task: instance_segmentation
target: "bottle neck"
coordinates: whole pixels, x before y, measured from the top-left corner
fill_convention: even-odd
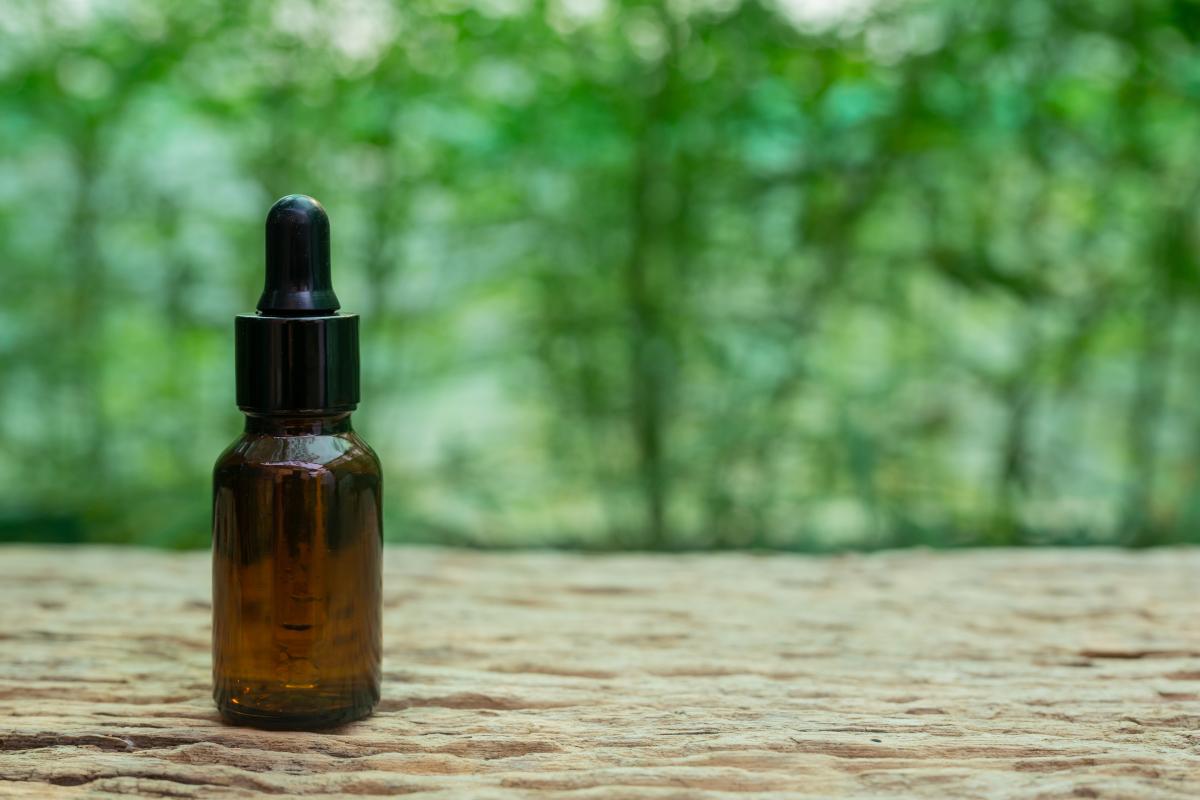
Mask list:
[[[315,414],[311,415],[265,414],[246,413],[245,432],[278,436],[306,436],[344,433],[352,430],[350,412],[340,412],[335,414],[321,415]]]

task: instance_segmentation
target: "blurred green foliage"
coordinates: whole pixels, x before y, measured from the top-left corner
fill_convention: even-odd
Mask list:
[[[364,315],[364,402],[355,423],[385,460],[389,538],[495,546],[844,548],[917,544],[1160,543],[1200,539],[1200,407],[1199,274],[1200,4],[1187,0],[830,0],[618,2],[614,0],[188,0],[6,0],[0,33],[0,539],[109,540],[164,546],[206,546],[210,465],[241,424],[233,403],[232,315],[252,309],[261,284],[262,218],[276,196],[299,191],[320,197],[333,217],[335,281],[345,309]]]

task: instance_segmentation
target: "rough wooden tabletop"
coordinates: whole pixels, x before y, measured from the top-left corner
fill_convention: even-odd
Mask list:
[[[805,797],[1200,798],[1200,550],[907,552],[826,558],[792,556],[499,554],[393,547],[387,554],[384,700],[374,718],[327,733],[268,733],[221,724],[209,700],[209,556],[116,549],[19,548],[0,550],[0,796],[203,797],[398,795],[425,797],[695,798],[763,795]]]

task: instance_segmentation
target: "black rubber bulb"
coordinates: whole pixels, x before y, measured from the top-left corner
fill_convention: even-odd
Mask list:
[[[321,316],[333,314],[341,307],[332,286],[330,271],[330,237],[328,216],[319,202],[312,197],[297,194],[283,197],[272,206],[266,218],[266,277],[264,290],[256,307],[261,314],[271,316]]]

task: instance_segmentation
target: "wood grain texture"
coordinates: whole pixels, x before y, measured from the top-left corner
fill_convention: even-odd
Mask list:
[[[1098,550],[907,552],[825,558],[793,556],[497,554],[396,547],[387,552],[384,700],[374,718],[327,733],[271,733],[223,726],[209,701],[209,556],[110,548],[63,549],[12,547],[0,552],[0,797],[212,797],[392,795],[437,798],[638,798],[779,797],[1197,798],[1200,785],[1200,549],[1133,552]]]

